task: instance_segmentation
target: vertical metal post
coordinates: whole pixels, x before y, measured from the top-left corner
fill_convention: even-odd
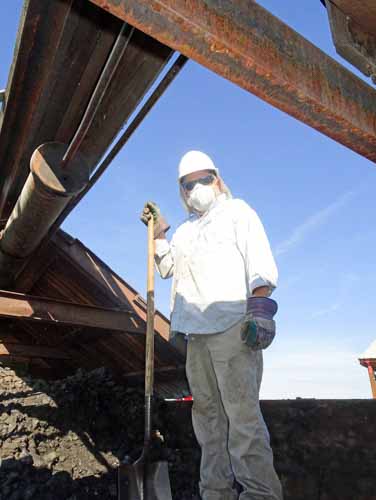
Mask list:
[[[367,366],[371,387],[372,391],[373,399],[376,399],[376,387],[375,370],[371,362],[369,362],[368,361]]]

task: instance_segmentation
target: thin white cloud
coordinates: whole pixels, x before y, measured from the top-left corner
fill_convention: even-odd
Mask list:
[[[329,306],[318,310],[313,313],[312,313],[311,317],[312,319],[316,319],[318,318],[337,311],[341,306],[342,304],[338,301]]]
[[[331,216],[343,207],[359,193],[359,189],[358,191],[349,191],[345,193],[332,203],[310,216],[300,225],[296,227],[288,238],[278,244],[277,245],[274,252],[276,256],[279,256],[286,253],[301,243],[310,232],[316,229],[326,222]]]
[[[346,299],[350,296],[355,284],[360,281],[361,278],[357,273],[348,272],[341,275],[339,282],[338,289],[336,295],[336,300],[332,303],[312,313],[311,318],[314,319],[324,316],[337,311],[346,303]]]

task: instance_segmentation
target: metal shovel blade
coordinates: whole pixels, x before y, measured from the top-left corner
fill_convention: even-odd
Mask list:
[[[171,490],[168,471],[168,463],[165,461],[159,461],[148,464],[141,463],[129,464],[121,464],[118,470],[118,500],[172,500]]]

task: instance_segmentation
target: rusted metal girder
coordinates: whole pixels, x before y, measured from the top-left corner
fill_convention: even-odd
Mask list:
[[[16,343],[11,343],[7,342],[1,343],[0,341],[0,358],[6,357],[7,358],[21,357],[26,358],[40,358],[66,360],[71,358],[71,355],[67,353],[63,350],[48,346],[40,345],[27,345]]]
[[[237,0],[89,0],[165,44],[180,52],[305,123],[376,163],[376,91],[266,10],[253,1]]]
[[[131,333],[142,333],[141,324],[137,319],[134,313],[130,311],[117,309],[108,309],[68,302],[61,301],[0,290],[0,318],[6,317],[7,318],[20,319],[37,322],[76,327],[87,327]]]

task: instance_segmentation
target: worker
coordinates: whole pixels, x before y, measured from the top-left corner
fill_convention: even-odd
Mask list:
[[[182,335],[187,341],[186,373],[193,399],[192,414],[193,428],[201,450],[200,483],[201,500],[282,500],[281,486],[273,465],[273,458],[268,431],[260,411],[259,394],[263,366],[262,351],[274,338],[275,324],[271,316],[263,315],[263,311],[276,304],[269,296],[276,287],[277,271],[268,240],[261,222],[255,211],[244,201],[233,198],[212,159],[201,151],[190,151],[182,157],[178,169],[180,196],[189,215],[187,220],[179,226],[169,243],[165,236],[169,227],[156,203],[146,202],[141,218],[145,225],[152,213],[155,223],[155,259],[157,268],[162,278],[173,278],[171,302],[171,337]],[[236,483],[241,486],[241,494],[237,494]],[[256,302],[257,308],[247,307]]]

